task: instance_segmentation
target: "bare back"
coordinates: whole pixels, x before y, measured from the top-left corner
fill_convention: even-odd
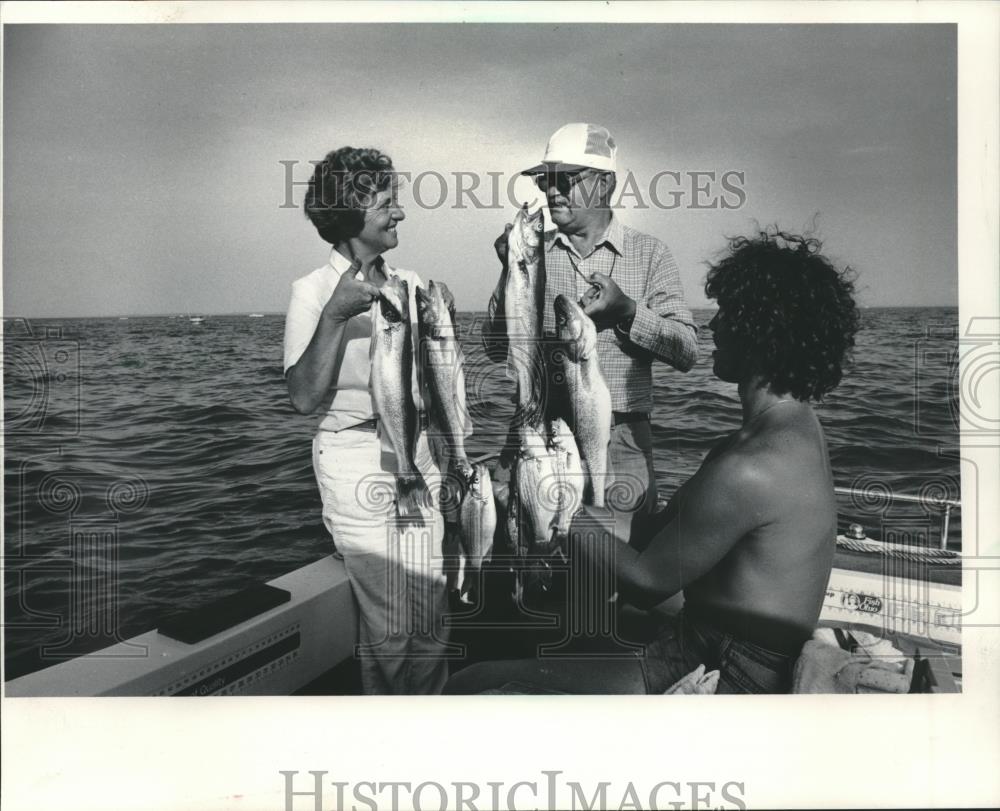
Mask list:
[[[755,482],[753,498],[744,508],[752,511],[751,529],[740,536],[717,564],[685,588],[685,599],[692,605],[774,620],[810,633],[818,619],[831,567],[836,535],[836,509],[831,471],[823,431],[811,408],[801,403],[783,413],[774,412],[754,425],[746,426],[728,437],[712,451],[688,486],[711,470],[714,482],[740,481],[735,471],[753,471]],[[740,494],[728,492],[724,488],[716,493],[718,499],[738,498]],[[735,472],[730,478],[727,468]]]

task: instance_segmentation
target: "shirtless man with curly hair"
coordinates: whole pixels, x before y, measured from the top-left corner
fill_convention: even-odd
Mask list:
[[[652,607],[682,591],[685,609],[666,624],[636,660],[567,661],[541,660],[483,663],[462,671],[449,682],[447,692],[477,692],[514,682],[561,692],[661,692],[700,665],[720,671],[718,692],[788,692],[797,653],[816,627],[831,569],[836,535],[836,509],[830,463],[823,430],[810,404],[839,384],[859,323],[848,271],[837,271],[821,253],[818,241],[771,231],[731,241],[729,253],[709,270],[705,290],[720,306],[709,326],[714,336],[713,371],[721,380],[736,384],[742,407],[742,425],[711,448],[697,473],[677,491],[667,507],[642,527],[633,526],[631,546],[614,537],[613,524],[599,509],[586,507],[574,523],[572,554],[584,555],[596,567],[613,567],[621,599],[639,607]]]

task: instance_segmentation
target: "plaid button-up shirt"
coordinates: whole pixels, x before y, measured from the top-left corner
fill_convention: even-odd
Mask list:
[[[546,285],[543,330],[546,335],[555,335],[554,298],[561,293],[578,300],[590,286],[574,269],[574,262],[584,277],[596,272],[610,276],[625,294],[637,302],[635,316],[627,335],[617,328],[599,331],[597,347],[601,370],[610,390],[613,411],[651,411],[653,403],[651,363],[655,358],[686,373],[698,358],[697,328],[684,298],[678,269],[667,246],[657,239],[624,225],[613,215],[608,228],[586,257],[580,256],[566,236],[556,230],[545,234]],[[483,328],[484,345],[491,360],[500,361],[506,358],[506,329],[502,303],[506,277],[503,273],[489,302],[488,319]]]

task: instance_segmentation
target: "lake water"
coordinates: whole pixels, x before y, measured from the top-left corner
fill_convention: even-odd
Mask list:
[[[318,418],[298,416],[289,405],[281,368],[284,315],[244,316],[208,316],[199,324],[185,317],[7,320],[4,333],[6,633],[7,679],[154,627],[163,615],[279,575],[330,553],[332,545],[320,520],[320,501],[311,469],[310,443]],[[854,362],[841,385],[817,408],[828,437],[837,485],[958,499],[957,308],[865,309]],[[694,312],[701,329],[702,361],[686,375],[655,364],[654,457],[661,495],[668,495],[698,467],[711,442],[740,424],[735,386],[719,382],[711,373],[710,311]],[[512,385],[501,366],[486,361],[475,334],[476,313],[458,316],[465,347],[470,407],[476,427],[469,453],[497,451],[496,430],[513,414]],[[843,499],[843,521],[860,520],[876,538],[885,526],[928,527],[933,544],[939,537],[937,513],[877,499]],[[949,538],[957,548],[961,518],[956,514]]]

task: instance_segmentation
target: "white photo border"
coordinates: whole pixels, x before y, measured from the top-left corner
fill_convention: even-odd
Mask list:
[[[963,477],[974,464],[979,492],[963,491],[964,545],[987,561],[972,579],[978,584],[966,618],[986,626],[963,629],[963,692],[958,695],[779,697],[675,697],[661,703],[648,697],[275,698],[163,699],[3,699],[3,805],[10,811],[46,811],[61,807],[100,811],[286,809],[282,770],[323,770],[328,788],[335,781],[464,781],[472,783],[542,781],[542,770],[562,770],[560,778],[591,786],[609,780],[616,808],[627,782],[646,789],[662,781],[743,782],[746,807],[1000,806],[1000,656],[1000,546],[998,445],[963,436]],[[958,23],[959,315],[963,332],[974,317],[1000,326],[997,225],[1000,5],[958,2],[632,3],[25,3],[5,3],[2,24],[43,23],[356,22],[382,20],[421,22],[547,22]],[[982,412],[997,418],[997,392],[989,391]],[[323,810],[335,806],[332,787]],[[535,807],[525,794],[517,807]],[[303,798],[293,808],[312,808]]]

